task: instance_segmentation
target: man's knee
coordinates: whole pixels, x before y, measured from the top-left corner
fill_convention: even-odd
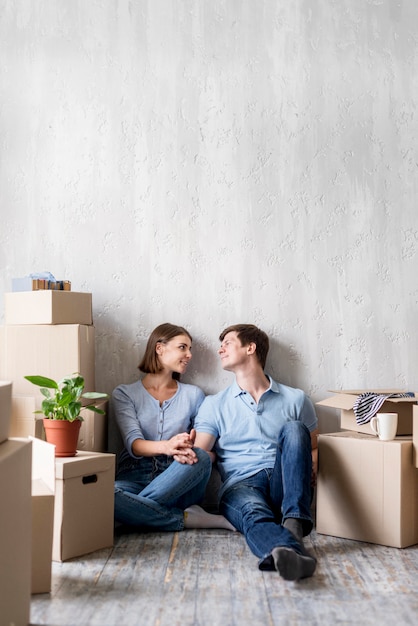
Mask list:
[[[299,421],[294,420],[285,423],[282,427],[279,434],[279,444],[285,443],[292,443],[297,445],[303,443],[307,444],[310,443],[310,434],[308,429],[305,424]]]

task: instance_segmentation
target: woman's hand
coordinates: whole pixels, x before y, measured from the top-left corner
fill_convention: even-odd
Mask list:
[[[166,441],[166,455],[171,456],[177,461],[183,464],[193,464],[197,462],[197,457],[193,449],[194,442],[196,434],[193,428],[190,434],[186,432],[178,434]]]

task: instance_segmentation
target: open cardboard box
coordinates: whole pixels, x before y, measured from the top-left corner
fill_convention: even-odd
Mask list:
[[[320,406],[328,407],[340,410],[340,427],[345,430],[350,430],[367,434],[372,434],[369,422],[362,425],[357,424],[353,408],[355,402],[358,396],[363,393],[370,392],[378,394],[394,394],[405,393],[405,390],[395,389],[360,389],[358,390],[351,390],[331,391],[334,395],[324,400],[315,403]],[[398,414],[398,424],[397,435],[411,435],[413,431],[413,421],[412,417],[414,404],[418,402],[418,397],[415,393],[415,397],[395,398],[390,398],[385,401],[378,412],[392,412]]]
[[[418,543],[418,469],[412,464],[412,437],[399,437],[391,441],[381,441],[376,437],[350,431],[339,432],[319,435],[318,452],[319,469],[318,473],[317,492],[316,529],[318,533],[355,540],[402,548]]]

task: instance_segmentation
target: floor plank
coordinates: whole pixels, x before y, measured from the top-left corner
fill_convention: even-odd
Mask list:
[[[75,625],[132,626],[238,626],[246,625],[281,626],[348,624],[374,625],[378,623],[401,626],[418,623],[417,579],[418,575],[418,546],[401,550],[319,535],[314,530],[306,544],[318,557],[318,569],[312,578],[296,582],[285,582],[274,572],[260,572],[257,568],[257,560],[250,552],[240,534],[222,530],[191,530],[178,533],[125,534],[115,537],[114,547],[62,563],[53,563],[53,586],[51,594],[32,595],[31,622],[33,626],[71,626]]]

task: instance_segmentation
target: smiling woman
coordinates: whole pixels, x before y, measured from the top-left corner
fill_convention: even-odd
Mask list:
[[[203,391],[196,386],[180,382],[180,377],[185,371],[192,357],[192,338],[188,331],[182,327],[166,323],[154,329],[149,338],[144,355],[138,367],[145,375],[141,380],[129,385],[119,385],[114,391],[112,397],[115,416],[124,444],[124,449],[119,457],[115,488],[115,520],[121,524],[140,529],[154,529],[172,531],[201,527],[233,528],[223,516],[210,514],[196,505],[204,496],[211,472],[211,460],[208,453],[194,447],[195,433],[193,428],[195,416],[204,398]]]

